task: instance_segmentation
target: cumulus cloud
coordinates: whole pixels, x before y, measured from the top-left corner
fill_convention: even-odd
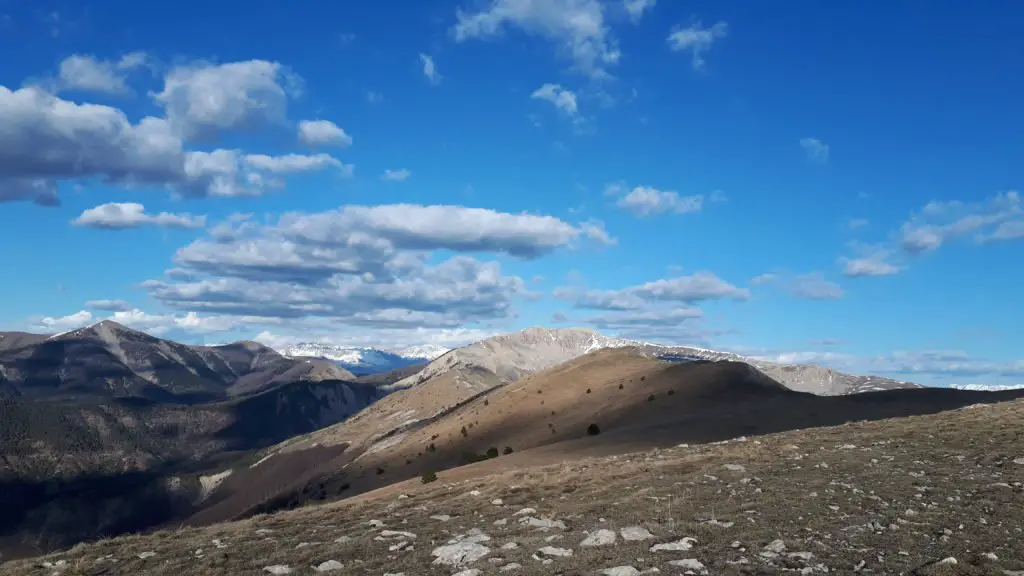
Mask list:
[[[645,217],[671,212],[676,214],[695,213],[701,210],[704,199],[703,195],[680,196],[676,191],[665,191],[646,186],[636,186],[617,201],[618,206],[638,216]]]
[[[408,169],[403,168],[401,169],[385,169],[381,178],[386,181],[397,182],[403,182],[408,179],[411,173]]]
[[[336,168],[347,174],[351,175],[352,167],[345,165],[337,159],[325,153],[313,154],[315,155],[289,154],[277,156],[272,156],[261,154],[249,154],[244,157],[245,164],[255,169],[278,174],[289,174],[318,171],[328,168]]]
[[[622,0],[622,3],[631,20],[635,23],[639,22],[645,12],[654,8],[657,0]]]
[[[127,301],[121,300],[114,300],[104,299],[102,300],[91,300],[86,302],[85,307],[91,309],[96,310],[111,311],[111,312],[132,310],[132,306]]]
[[[180,214],[163,212],[156,214],[147,214],[143,205],[139,203],[107,203],[86,210],[71,223],[79,226],[108,229],[119,229],[136,228],[144,226],[151,226],[167,228],[200,228],[205,226],[206,217],[184,213]]]
[[[442,77],[438,72],[434,61],[432,57],[424,53],[420,53],[419,56],[421,62],[423,66],[423,73],[430,83],[435,85],[440,83]]]
[[[458,206],[427,206],[400,204],[379,206],[346,206],[334,211],[313,214],[289,213],[272,222],[258,224],[246,215],[237,215],[211,228],[211,237],[200,239],[178,250],[173,261],[183,273],[142,283],[150,295],[173,309],[215,315],[240,315],[294,319],[322,318],[346,325],[405,330],[417,326],[450,329],[511,316],[516,299],[535,297],[522,278],[504,274],[499,263],[473,259],[465,253],[501,253],[529,260],[584,241],[602,242],[600,234],[584,225],[575,225],[550,216],[506,213]],[[436,249],[460,253],[434,264],[429,256]]]
[[[711,49],[716,40],[726,37],[728,32],[728,26],[726,22],[720,21],[708,28],[703,27],[702,22],[696,22],[687,27],[676,27],[666,39],[672,51],[687,51],[691,52],[692,65],[694,69],[702,69],[705,65],[704,54]]]
[[[883,276],[895,275],[903,269],[890,261],[894,256],[892,251],[881,245],[866,245],[854,242],[850,245],[859,254],[852,258],[841,258],[840,260],[843,265],[843,274],[848,277]]]
[[[903,224],[899,231],[900,244],[907,253],[915,255],[934,251],[943,244],[955,238],[972,235],[980,242],[1017,239],[1024,233],[1024,214],[1019,193],[1015,191],[1008,191],[981,202],[969,203],[958,201],[931,201]]]
[[[298,127],[298,138],[301,143],[312,146],[348,146],[352,144],[353,140],[344,130],[332,122],[327,120],[304,120],[299,122]]]
[[[823,164],[828,162],[829,158],[829,146],[817,138],[805,137],[800,140],[800,145],[809,161]]]
[[[288,98],[302,93],[302,79],[280,63],[261,60],[250,60],[220,64],[200,62],[174,67],[165,77],[163,90],[153,95],[154,100],[165,108],[167,118],[176,133],[187,140],[210,140],[227,131],[248,130],[271,124],[283,124],[286,118]]]
[[[715,300],[743,301],[749,298],[749,290],[735,286],[705,270],[690,275],[658,280],[615,290],[602,290],[588,289],[582,286],[567,286],[556,288],[552,294],[555,299],[570,302],[575,309],[601,310],[607,313],[576,319],[600,328],[618,328],[646,326],[650,328],[678,325],[685,321],[702,317],[701,310],[692,305],[701,302]]]
[[[168,76],[183,75],[182,79],[170,81],[164,92],[170,118],[145,117],[133,124],[121,110],[109,106],[71,102],[32,86],[13,91],[0,85],[0,124],[7,129],[0,131],[0,201],[28,201],[47,206],[59,205],[58,183],[66,181],[99,181],[116,187],[162,187],[181,197],[228,196],[252,196],[283,187],[285,181],[273,175],[328,168],[350,175],[353,168],[327,155],[247,155],[238,150],[187,151],[182,135],[212,127],[237,128],[266,112],[243,88],[229,97],[216,91],[227,88],[206,77],[210,71],[202,68],[186,68],[198,80],[181,71]],[[246,103],[231,103],[233,98],[242,98]],[[229,83],[239,72],[227,74]],[[259,80],[248,80],[249,84],[259,86]],[[259,88],[250,88],[253,94],[261,94]],[[218,85],[204,92],[211,82]],[[238,108],[251,107],[249,113]]]
[[[561,52],[573,62],[573,67],[576,71],[595,78],[609,77],[605,66],[617,63],[620,58],[618,47],[605,22],[604,5],[600,0],[489,0],[483,9],[476,11],[457,10],[453,33],[456,41],[463,42],[470,39],[499,37],[507,28],[515,28],[527,33],[541,36],[558,44]]]
[[[571,117],[576,117],[578,112],[577,99],[576,94],[558,84],[546,83],[531,94],[531,98],[549,102],[557,108]]]
[[[787,282],[785,287],[791,294],[799,298],[811,300],[832,300],[841,298],[844,294],[843,288],[834,282],[827,280],[821,272],[812,272],[798,275]]]
[[[856,373],[909,377],[924,375],[951,378],[984,376],[1018,378],[1024,375],[1024,361],[994,361],[982,358],[973,357],[965,352],[957,350],[937,350],[899,351],[871,356],[862,356],[820,350],[814,351],[779,352],[765,355],[754,356],[752,358],[787,364],[818,364]]]
[[[142,52],[132,52],[124,55],[116,61],[105,60],[99,59],[92,55],[73,55],[66,58],[60,63],[58,77],[58,89],[100,93],[114,95],[129,93],[127,79],[130,72],[146,64],[147,60],[146,54]]]
[[[84,310],[64,316],[56,317],[49,316],[36,318],[33,322],[33,328],[48,333],[70,331],[91,324],[94,317],[89,311]]]

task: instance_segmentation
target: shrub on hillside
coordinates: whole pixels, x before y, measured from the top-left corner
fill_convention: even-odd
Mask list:
[[[487,450],[486,454],[487,458],[494,458],[498,457],[499,453],[498,449],[496,447],[492,447]]]
[[[652,394],[648,396],[648,401],[653,401],[655,400],[655,396]]]
[[[600,427],[596,423],[590,424],[587,428],[587,434],[593,436],[600,434]]]
[[[506,446],[503,451],[503,454],[508,455],[513,453],[513,451],[512,447],[508,446]]]
[[[433,482],[437,480],[437,473],[431,470],[423,472],[421,476],[421,483],[426,484]]]

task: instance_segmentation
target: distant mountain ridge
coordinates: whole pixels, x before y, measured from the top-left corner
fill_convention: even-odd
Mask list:
[[[355,375],[332,363],[320,360],[287,358],[256,342],[246,341],[217,346],[192,346],[158,338],[107,320],[84,328],[48,337],[6,332],[2,341],[11,341],[10,345],[0,347],[0,385],[10,394],[35,398],[96,396],[111,398],[134,397],[160,401],[211,401],[256,393],[290,381],[353,380]]]
[[[425,361],[432,361],[450,350],[436,345],[423,345],[400,349],[386,349],[370,347],[362,347],[340,346],[327,343],[313,342],[301,342],[283,349],[279,352],[285,356],[293,358],[313,357],[331,360],[357,376],[381,373],[419,364]]]
[[[392,390],[414,387],[432,378],[461,367],[481,368],[495,374],[499,380],[508,383],[528,374],[534,373],[600,349],[613,348],[633,348],[640,354],[672,362],[683,362],[703,360],[744,362],[755,367],[792,390],[823,395],[839,395],[900,388],[920,388],[917,384],[876,376],[853,375],[811,364],[781,364],[697,347],[666,345],[610,337],[589,329],[573,328],[550,329],[532,326],[518,332],[496,336],[453,350],[430,363],[421,371],[391,385]]]

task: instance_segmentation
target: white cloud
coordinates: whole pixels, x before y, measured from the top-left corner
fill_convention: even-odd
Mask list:
[[[138,228],[144,226],[151,226],[167,228],[200,228],[205,226],[206,217],[189,214],[178,214],[163,212],[156,214],[147,214],[142,203],[108,203],[85,210],[79,217],[71,222],[76,225],[95,228],[116,229]]]
[[[347,166],[335,158],[325,153],[319,153],[314,155],[288,154],[277,156],[272,156],[260,154],[249,154],[244,157],[245,164],[252,168],[278,174],[289,174],[318,171],[330,168],[339,169],[347,175],[351,174],[351,165]]]
[[[919,351],[899,351],[871,356],[863,356],[825,351],[804,351],[775,353],[757,356],[752,358],[788,364],[818,364],[855,373],[899,375],[904,377],[918,375],[930,375],[947,378],[955,378],[985,376],[1016,378],[1024,375],[1024,360],[996,362],[971,356],[963,351],[953,350],[923,350]]]
[[[903,269],[899,266],[890,262],[894,255],[892,251],[881,245],[865,245],[853,241],[850,246],[859,254],[853,258],[841,258],[840,260],[843,264],[843,274],[848,277],[883,276],[895,275]]]
[[[638,310],[657,302],[691,303],[714,300],[725,300],[744,301],[749,298],[749,289],[740,288],[725,281],[709,271],[698,271],[691,275],[657,280],[630,287],[614,290],[589,290],[578,287],[564,287],[556,289],[553,294],[557,299],[571,301],[576,308],[607,310]]]
[[[442,77],[438,72],[434,61],[432,57],[420,52],[419,57],[423,66],[423,73],[430,83],[435,84],[439,84],[442,78]]]
[[[934,251],[946,242],[955,238],[975,234],[975,239],[981,242],[1016,239],[1024,229],[1019,219],[1024,215],[1018,191],[1008,191],[982,202],[968,203],[957,201],[931,201],[902,225],[899,232],[900,244],[905,251],[914,255]]]
[[[0,125],[6,128],[0,132],[0,189],[14,188],[16,194],[0,193],[0,198],[11,199],[26,198],[25,190],[55,190],[55,180],[93,178],[120,185],[161,184],[182,178],[182,143],[170,131],[166,121],[148,116],[133,125],[119,109],[93,104],[78,104],[59,98],[33,87],[12,91],[0,85]]]
[[[550,216],[505,213],[458,206],[397,205],[346,206],[338,210],[314,214],[288,213],[271,223],[259,224],[241,214],[213,227],[210,239],[200,239],[178,250],[173,260],[181,272],[142,283],[151,296],[172,308],[189,312],[296,319],[323,318],[349,326],[402,329],[418,326],[453,328],[510,317],[515,300],[535,297],[521,277],[505,275],[497,262],[484,262],[460,254],[434,264],[429,261],[431,251],[440,250],[464,253],[502,253],[528,260],[587,240],[601,244],[611,240],[596,222],[575,225]]]
[[[147,59],[145,53],[135,52],[123,55],[118,61],[104,61],[90,55],[73,55],[66,58],[61,62],[59,67],[58,88],[62,90],[72,90],[110,94],[123,94],[129,91],[126,83],[128,74],[146,63]]]
[[[806,137],[800,140],[800,145],[803,149],[808,160],[814,162],[823,164],[828,162],[829,158],[829,146],[817,138]]]
[[[726,22],[720,21],[709,28],[704,28],[701,23],[697,22],[686,28],[678,27],[668,36],[667,41],[672,51],[690,51],[692,58],[692,65],[694,69],[700,69],[705,66],[704,53],[711,49],[716,40],[727,36],[728,26]]]
[[[152,95],[156,102],[164,106],[167,118],[177,134],[187,140],[209,140],[227,131],[251,129],[268,124],[281,124],[286,120],[288,98],[302,92],[302,80],[280,63],[261,60],[251,60],[221,64],[196,63],[175,67],[165,77],[163,91]]]
[[[801,274],[788,281],[785,287],[791,294],[799,298],[811,300],[832,300],[841,298],[844,294],[843,289],[836,283],[825,279],[824,275],[819,272],[813,272],[811,273]]]
[[[868,227],[870,223],[867,219],[858,218],[854,218],[847,221],[846,226],[849,230],[857,230],[863,228]]]
[[[506,28],[515,27],[527,33],[539,35],[558,43],[562,52],[570,59],[578,72],[597,78],[609,77],[605,66],[619,62],[620,56],[616,41],[611,36],[604,18],[604,6],[600,0],[489,0],[486,7],[476,12],[456,11],[456,23],[453,30],[456,41],[461,42],[476,38],[491,38],[499,36]]]
[[[654,8],[657,0],[622,0],[622,3],[629,16],[634,23],[639,22],[645,12]]]
[[[344,130],[332,122],[327,120],[304,120],[299,122],[298,127],[298,138],[301,143],[313,146],[321,145],[348,146],[352,144],[353,140]]]
[[[779,275],[774,273],[764,273],[755,277],[751,280],[751,284],[755,285],[766,284],[774,282],[779,279]]]
[[[576,118],[578,111],[576,95],[572,91],[565,89],[559,84],[546,83],[531,94],[531,98],[547,101],[570,116]]]
[[[671,212],[678,214],[692,213],[701,211],[704,199],[703,195],[680,196],[676,191],[663,191],[652,187],[642,186],[636,186],[616,202],[618,206],[638,216],[644,217]]]
[[[408,169],[403,168],[394,170],[390,169],[385,169],[381,179],[386,181],[399,182],[403,182],[408,179],[411,174]]]
[[[64,332],[74,330],[93,323],[93,315],[85,310],[84,310],[65,316],[59,317],[51,317],[51,316],[36,318],[33,323],[33,328],[47,333],[58,332]]]
[[[113,312],[120,311],[126,311],[132,309],[132,306],[127,301],[121,300],[113,300],[106,299],[102,300],[91,300],[86,302],[85,307],[91,309],[109,311]]]

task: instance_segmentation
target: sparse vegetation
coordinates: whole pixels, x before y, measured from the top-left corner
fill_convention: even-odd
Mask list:
[[[509,446],[506,446],[503,451],[503,454],[508,455],[513,453],[513,448]]]
[[[499,452],[498,448],[494,447],[490,447],[486,452],[487,458],[496,458],[499,456]]]
[[[438,478],[437,473],[432,470],[428,470],[423,472],[421,476],[421,484],[428,484],[437,480]]]
[[[588,435],[595,436],[601,433],[600,427],[595,423],[593,423],[588,426],[586,431]]]
[[[652,394],[648,396],[647,400],[650,402],[655,400],[655,396],[656,395]]]
[[[428,446],[427,451],[431,453],[435,453],[437,449],[435,444],[432,441]],[[436,439],[436,434],[435,437]]]
[[[589,388],[586,389],[586,394],[591,394],[592,392],[593,391]]]

